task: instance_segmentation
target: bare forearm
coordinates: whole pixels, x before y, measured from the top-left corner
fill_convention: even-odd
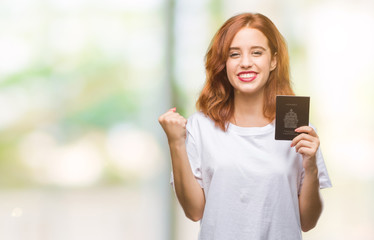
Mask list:
[[[301,227],[304,232],[308,231],[315,227],[321,214],[322,210],[322,201],[320,195],[319,189],[318,168],[316,167],[312,169],[306,170],[303,185],[299,197],[300,218],[301,222]]]
[[[177,197],[187,217],[194,221],[200,220],[203,214],[205,203],[205,198],[203,190],[195,178],[192,172],[190,164],[188,158],[184,142],[182,143],[169,143],[174,178],[174,182],[175,190]]]

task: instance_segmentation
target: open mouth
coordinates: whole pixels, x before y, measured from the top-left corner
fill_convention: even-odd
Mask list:
[[[239,80],[240,80],[244,82],[250,82],[254,80],[255,78],[256,80],[257,74],[256,72],[241,72],[243,73],[239,73],[238,76]]]

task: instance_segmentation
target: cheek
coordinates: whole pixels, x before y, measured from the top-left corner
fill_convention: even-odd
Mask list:
[[[225,74],[227,78],[227,79],[231,84],[232,85],[234,81],[235,70],[234,70],[232,65],[228,64],[226,64],[226,69]]]
[[[228,75],[235,73],[236,66],[235,62],[231,61],[227,61],[226,64],[226,70]]]
[[[260,66],[261,69],[266,72],[269,71],[270,73],[271,67],[271,61],[268,59],[264,59],[261,61],[257,62],[257,65]]]
[[[230,68],[230,61],[226,61],[226,68],[228,72]]]

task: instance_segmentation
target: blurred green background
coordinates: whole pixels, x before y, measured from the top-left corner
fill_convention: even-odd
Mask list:
[[[370,1],[251,0],[141,0],[137,1],[121,0],[1,0],[0,8],[0,239],[4,240],[145,239],[176,239],[181,240],[196,239],[199,225],[186,219],[177,203],[169,184],[170,164],[166,138],[156,118],[174,105],[186,118],[195,111],[194,105],[205,79],[204,56],[211,38],[226,19],[240,12],[260,12],[272,19],[288,42],[291,60],[291,73],[294,88],[297,94],[311,96],[311,121],[318,129],[325,159],[334,187],[323,191],[325,209],[318,226],[304,235],[304,239],[354,239],[367,240],[374,239],[374,124],[374,57],[374,3]]]

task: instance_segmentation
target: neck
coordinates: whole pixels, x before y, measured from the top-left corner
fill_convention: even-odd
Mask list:
[[[235,107],[234,114],[232,121],[235,125],[243,127],[261,127],[265,126],[271,122],[268,118],[265,117],[263,112],[264,102],[264,93],[262,90],[260,93],[252,95],[247,95],[239,92],[235,93],[234,104]]]

